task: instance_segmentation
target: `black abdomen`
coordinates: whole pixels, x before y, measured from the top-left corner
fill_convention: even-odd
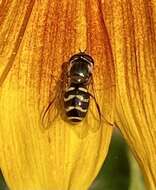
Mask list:
[[[89,94],[87,90],[84,86],[75,85],[71,85],[66,91],[64,95],[64,105],[66,114],[68,119],[72,122],[79,122],[83,120],[83,119],[86,115],[88,110],[89,102],[89,98],[90,98]]]

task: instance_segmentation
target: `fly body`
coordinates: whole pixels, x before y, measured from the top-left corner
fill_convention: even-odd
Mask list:
[[[64,103],[66,114],[68,118],[71,122],[79,122],[83,120],[83,119],[86,115],[88,110],[90,97],[88,93],[88,91],[86,87],[81,85],[71,84],[73,85],[68,88],[70,89],[67,89],[64,95]]]
[[[97,110],[99,116],[99,120],[101,118],[101,114],[99,106],[97,102],[94,94],[92,95],[89,91],[89,85],[93,90],[93,75],[92,77],[93,72],[94,62],[93,58],[89,55],[83,52],[74,55],[70,58],[68,62],[65,62],[62,66],[62,72],[55,89],[56,92],[54,98],[50,100],[48,104],[44,110],[43,111],[41,117],[42,125],[46,128],[48,128],[60,114],[66,121],[66,119],[70,122],[75,124],[80,122],[81,121],[85,118],[89,108],[90,98],[94,100]],[[63,108],[64,105],[64,110]]]
[[[68,80],[68,87],[65,91],[64,96],[64,106],[66,115],[69,121],[76,123],[82,121],[85,117],[87,113],[89,105],[90,95],[88,91],[88,87],[90,83],[92,75],[93,68],[94,62],[91,56],[88,55],[82,52],[79,53],[74,55],[70,58],[69,63],[67,74]]]

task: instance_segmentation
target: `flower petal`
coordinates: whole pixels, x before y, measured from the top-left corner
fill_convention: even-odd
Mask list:
[[[101,108],[101,112],[108,121],[112,122],[113,118],[114,90],[114,70],[110,46],[105,26],[101,18],[101,13],[97,1],[85,1],[51,0],[40,1],[22,0],[20,1],[14,0],[6,2],[1,0],[1,14],[0,45],[0,59],[3,64],[0,69],[0,84],[1,88],[0,105],[0,124],[1,128],[0,133],[0,165],[7,183],[11,189],[21,189],[46,190],[87,189],[97,174],[106,155],[110,141],[112,131],[112,127],[108,126],[106,121],[98,130],[99,123],[93,118],[91,113],[88,114],[89,124],[88,127],[85,121],[76,126],[72,126],[64,121],[59,117],[47,131],[39,126],[40,114],[43,108],[47,105],[51,93],[56,94],[55,85],[56,81],[51,75],[58,80],[61,72],[61,66],[63,62],[68,60],[71,55],[87,48],[87,52],[93,56],[95,60],[95,89],[97,96],[97,100]],[[96,112],[96,107],[92,99],[93,112]],[[98,131],[91,130],[97,127]]]
[[[148,189],[156,189],[156,177],[155,173],[156,169],[155,161],[156,157],[156,140],[155,142],[156,135],[155,131],[156,115],[156,56],[156,42],[155,35],[156,27],[155,23],[156,17],[156,2],[143,0],[139,1],[134,0],[126,1],[115,0],[111,1],[101,1],[103,8],[103,13],[106,20],[106,25],[108,29],[112,45],[116,69],[116,85],[117,89],[116,112],[116,122],[127,141],[139,163],[144,174],[147,183]]]

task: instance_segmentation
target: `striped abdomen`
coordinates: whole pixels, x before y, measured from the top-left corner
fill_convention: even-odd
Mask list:
[[[90,97],[88,92],[86,88],[84,86],[74,85],[70,87],[66,90],[66,91],[64,95],[64,101],[65,111],[68,119],[72,122],[79,122],[83,120],[83,119],[86,115],[88,110],[89,102]]]

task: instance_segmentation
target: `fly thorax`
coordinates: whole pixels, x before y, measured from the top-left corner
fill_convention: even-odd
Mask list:
[[[88,82],[91,76],[91,74],[90,65],[87,63],[83,61],[83,62],[79,60],[77,61],[76,61],[73,63],[72,64],[70,68],[69,73],[71,81],[71,83],[79,84],[86,83]]]

